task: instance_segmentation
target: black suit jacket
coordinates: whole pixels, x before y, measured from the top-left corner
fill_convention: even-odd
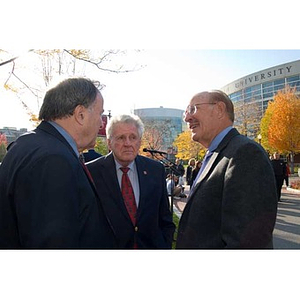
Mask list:
[[[103,200],[104,207],[107,212],[115,231],[118,241],[118,247],[122,249],[133,248],[134,241],[136,241],[139,249],[144,248],[150,249],[159,248],[171,248],[175,226],[172,221],[172,216],[170,211],[169,202],[166,189],[165,170],[162,164],[151,159],[138,155],[135,160],[139,180],[140,194],[139,205],[137,209],[136,226],[133,225],[127,212],[121,192],[117,177],[115,161],[112,153],[88,163],[87,164],[95,183],[98,192]]]
[[[271,164],[265,151],[260,145],[239,134],[236,129],[232,129],[225,137],[215,151],[190,194],[189,199],[181,218],[179,225],[176,247],[181,249],[202,248],[216,249],[221,248],[273,248],[272,235],[276,219],[277,207],[277,201],[275,180]]]
[[[69,144],[64,138],[53,126],[46,122],[42,122],[34,131],[20,137],[10,148],[0,168],[0,248],[115,248],[115,236],[103,209],[102,204],[93,185],[89,180],[77,156]]]

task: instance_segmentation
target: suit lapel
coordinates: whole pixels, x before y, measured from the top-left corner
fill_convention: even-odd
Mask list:
[[[102,164],[100,165],[101,171],[102,179],[106,186],[109,190],[109,195],[111,195],[113,199],[106,199],[106,201],[113,201],[116,203],[117,207],[119,207],[122,212],[128,219],[131,223],[131,220],[128,214],[122,195],[117,176],[116,171],[116,167],[113,155],[114,154],[110,153],[102,160]]]
[[[148,175],[149,172],[140,156],[137,156],[135,160],[137,171],[138,176],[140,193],[138,209],[137,210],[137,217],[139,216],[142,210],[144,204],[145,198],[147,194],[147,182],[149,174]]]
[[[234,136],[239,135],[238,131],[234,128],[233,127],[223,139],[216,149],[214,150],[212,155],[210,159],[202,172],[195,185],[195,187],[191,192],[189,196],[190,198],[200,186],[199,184],[207,175],[210,171],[211,169],[215,167],[215,164],[214,164],[217,158],[220,154],[226,147],[230,141]]]

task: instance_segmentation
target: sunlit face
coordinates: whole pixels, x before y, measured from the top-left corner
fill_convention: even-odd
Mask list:
[[[208,97],[202,96],[198,96],[196,95],[191,101],[185,113],[184,121],[187,122],[192,134],[192,139],[200,143],[204,146],[208,148],[208,147],[215,136],[215,121],[216,121],[214,113],[214,108],[216,104],[209,101]],[[192,109],[189,108],[192,107]]]
[[[95,145],[97,136],[100,128],[102,128],[103,124],[102,118],[103,110],[103,100],[102,96],[99,91],[97,95],[96,99],[92,106],[87,108],[86,111],[86,116],[87,118],[84,127],[83,138],[85,139],[86,147],[84,148],[88,149],[93,148]]]
[[[134,160],[138,153],[139,149],[141,145],[141,138],[139,137],[138,130],[134,124],[120,123],[115,125],[113,130],[112,135],[108,141],[108,145],[110,149],[113,153],[115,158],[122,166],[126,166],[130,164]]]

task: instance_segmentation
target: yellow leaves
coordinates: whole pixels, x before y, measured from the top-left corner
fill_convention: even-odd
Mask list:
[[[7,90],[9,90],[15,93],[19,92],[18,91],[18,89],[14,87],[13,86],[6,83],[5,85],[4,83],[4,88]]]
[[[191,139],[191,132],[189,131],[185,131],[179,135],[178,136],[175,140],[173,144],[178,150],[178,154],[175,156],[177,157],[185,160],[193,157],[198,158],[198,155],[203,156],[205,152],[205,148],[201,146],[202,145],[196,142]]]
[[[287,152],[291,151],[296,152],[300,152],[300,100],[295,93],[295,90],[288,87],[284,90],[278,92],[274,98],[274,101],[270,102],[261,123],[261,133],[263,137],[262,142],[267,138],[269,146],[281,152]]]

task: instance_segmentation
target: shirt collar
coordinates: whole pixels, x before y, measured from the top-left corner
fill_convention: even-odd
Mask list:
[[[130,170],[134,170],[135,161],[133,161],[127,166]],[[118,170],[122,167],[123,167],[114,157],[115,161],[115,162],[117,170]]]
[[[233,127],[234,126],[230,126],[226,128],[217,135],[213,140],[210,145],[208,149],[209,152],[213,152],[218,146],[223,139],[227,134]]]
[[[56,123],[52,121],[48,121],[48,123],[50,123],[66,140],[69,143],[73,150],[79,158],[79,152],[77,148],[77,146],[74,139],[71,136],[66,130]]]

